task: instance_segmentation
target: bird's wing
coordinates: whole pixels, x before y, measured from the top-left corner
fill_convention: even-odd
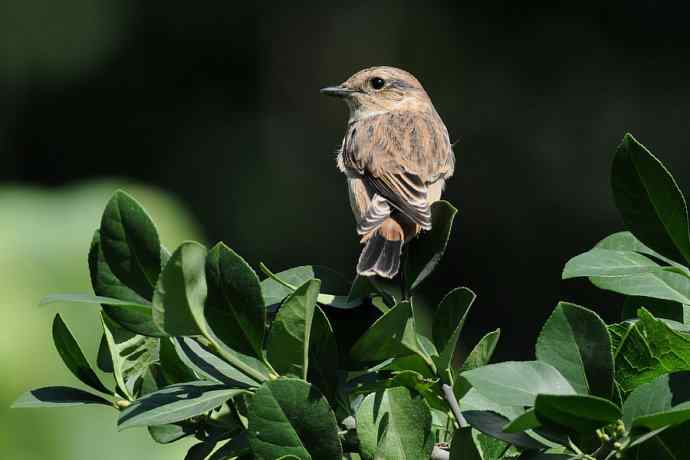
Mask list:
[[[424,229],[431,229],[431,214],[429,205],[427,184],[436,180],[446,172],[448,151],[452,155],[443,124],[437,117],[413,112],[392,112],[359,120],[350,126],[343,147],[343,160],[348,167],[359,172],[367,184],[394,207]]]

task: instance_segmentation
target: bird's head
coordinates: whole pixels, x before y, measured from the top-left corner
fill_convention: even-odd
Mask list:
[[[357,72],[340,85],[321,89],[321,93],[327,95],[344,99],[350,110],[350,119],[355,120],[382,113],[397,111],[416,111],[433,110],[429,97],[420,83],[411,73],[392,67],[381,66],[368,68]]]

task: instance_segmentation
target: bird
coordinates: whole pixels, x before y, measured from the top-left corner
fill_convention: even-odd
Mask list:
[[[337,167],[346,176],[350,202],[363,247],[356,268],[358,276],[393,278],[399,273],[403,247],[422,232],[432,230],[431,205],[440,199],[447,181],[454,173],[455,157],[447,129],[427,93],[417,78],[405,70],[387,66],[365,68],[357,72],[339,85],[321,88],[321,94],[343,99],[350,111],[345,134],[337,154]]]

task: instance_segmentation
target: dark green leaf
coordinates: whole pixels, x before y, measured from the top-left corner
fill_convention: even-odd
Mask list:
[[[463,372],[461,376],[468,380],[475,389],[489,399],[506,406],[532,406],[537,395],[541,393],[566,395],[575,393],[575,391],[567,380],[551,365],[538,361],[528,362],[507,362],[494,364]]]
[[[673,177],[663,164],[631,135],[626,134],[616,152],[611,175],[612,186],[617,206],[630,230],[643,242],[652,249],[669,258],[680,261],[680,255],[690,262],[690,240],[686,202]]]
[[[310,280],[301,286],[285,300],[272,324],[267,343],[267,352],[268,360],[279,374],[301,378],[306,380],[308,371],[309,343],[317,297],[319,292],[320,280]]]
[[[321,307],[317,306],[314,315],[311,333],[309,343],[309,357],[308,380],[319,388],[330,402],[333,407],[335,407],[336,393],[337,389],[338,351],[335,335],[328,319]]]
[[[590,310],[574,304],[560,302],[544,326],[536,345],[536,353],[537,359],[552,365],[566,378],[578,393],[589,394],[609,398],[613,395],[614,367],[610,337],[606,325],[598,315]]]
[[[153,320],[160,329],[173,336],[179,336],[200,335],[201,334],[191,310],[199,310],[203,311],[206,298],[206,283],[204,273],[207,250],[201,245],[194,242],[185,242],[175,251],[164,268],[157,283],[153,296]]]
[[[615,351],[616,379],[623,391],[630,391],[640,385],[650,382],[661,375],[671,372],[690,370],[690,336],[674,331],[662,321],[655,318],[646,310],[642,307],[639,311],[640,320],[628,328]]]
[[[111,403],[103,398],[79,389],[61,386],[41,388],[29,391],[22,395],[13,403],[12,408],[52,407],[57,407],[74,406],[86,404],[101,404],[113,407]]]
[[[356,342],[351,350],[350,355],[355,361],[364,362],[381,361],[390,358],[409,355],[414,353],[424,356],[418,343],[414,325],[412,307],[409,302],[401,302],[378,319]]]
[[[450,453],[450,460],[483,460],[479,449],[475,444],[472,434],[472,429],[468,427],[464,428],[461,428],[455,431],[452,439]]]
[[[259,385],[257,381],[249,377],[211,352],[194,339],[184,337],[175,339],[174,343],[178,355],[184,364],[201,377],[210,380],[226,384],[230,386],[240,386],[255,387]]]
[[[243,258],[220,242],[209,251],[206,263],[206,274],[208,285],[208,296],[205,314],[211,328],[216,335],[225,345],[238,352],[259,358],[263,358],[262,343],[263,345],[266,316],[266,310],[258,277],[254,271]]]
[[[182,422],[174,424],[158,425],[148,426],[148,431],[153,440],[161,444],[169,444],[185,437],[195,432],[195,428],[193,424],[186,422]]]
[[[433,341],[436,347],[439,351],[439,357],[437,361],[437,366],[440,371],[451,368],[454,354],[457,347],[457,342],[466,318],[472,304],[477,297],[470,289],[462,287],[452,290],[445,296],[439,305],[434,315],[432,331],[433,331]]]
[[[129,407],[122,411],[118,420],[119,430],[138,426],[161,425],[182,421],[205,413],[220,405],[227,400],[247,391],[242,389],[232,388],[214,382],[198,381],[169,386],[163,389],[145,396],[133,402]]]
[[[112,197],[106,207],[102,217],[100,229],[100,236],[103,253],[108,265],[117,278],[144,298],[150,300],[161,269],[161,253],[159,237],[154,223],[139,203],[123,191],[117,191]]]
[[[205,460],[209,454],[213,451],[216,445],[215,441],[210,440],[195,444],[189,449],[184,459],[185,460]]]
[[[210,456],[208,460],[225,460],[241,456],[250,453],[247,432],[243,431],[228,441]]]
[[[581,433],[592,433],[597,429],[610,424],[622,417],[621,411],[616,405],[605,399],[599,397],[586,395],[559,395],[541,394],[536,397],[535,410],[537,418],[544,423],[551,423],[574,430]]]
[[[511,421],[502,429],[507,433],[517,433],[537,428],[541,425],[536,415],[535,409],[529,409],[521,415],[515,419]]]
[[[118,299],[118,302],[125,302],[125,305],[118,305],[110,300],[101,303],[107,314],[124,328],[141,335],[154,336],[161,336],[166,335],[153,322],[151,303],[121,282],[113,273],[107,263],[100,244],[100,233],[96,230],[89,253],[89,267],[91,280],[94,292],[100,297],[111,299]]]
[[[580,277],[617,277],[658,271],[661,267],[657,263],[647,257],[636,252],[628,251],[617,251],[598,248],[595,248],[587,252],[573,258],[566,264],[561,277],[565,279]]]
[[[474,428],[492,437],[502,440],[519,447],[535,450],[546,447],[525,433],[507,433],[502,429],[510,421],[501,415],[490,411],[477,411],[471,410],[469,411],[463,411],[463,414],[469,424]]]
[[[181,383],[196,380],[196,377],[190,366],[187,366],[177,353],[174,342],[178,339],[172,338],[163,338],[160,342],[160,356],[159,358],[161,369],[167,380],[172,383]]]
[[[652,431],[653,436],[645,437],[646,441],[640,445],[626,451],[626,458],[630,458],[634,460],[684,460],[687,458],[688,446],[688,439],[690,439],[690,423],[685,423],[656,433]],[[631,446],[637,441],[631,442]]]
[[[644,308],[657,318],[662,318],[672,320],[681,323],[690,323],[690,307],[676,302],[645,297],[632,297],[626,297],[621,315],[622,320],[636,319],[639,308]]]
[[[106,338],[110,352],[114,370],[114,377],[119,387],[130,400],[135,399],[137,386],[149,366],[158,361],[159,353],[159,339],[137,335],[123,328],[102,312],[102,321]]]
[[[281,378],[263,384],[256,392],[248,409],[248,430],[251,449],[258,459],[271,459],[286,455],[294,455],[300,459],[341,460],[342,454],[335,417],[326,400],[314,386],[297,379]]]
[[[55,346],[67,368],[72,372],[72,374],[85,384],[98,391],[107,394],[112,393],[103,384],[90,366],[77,342],[66,325],[57,313],[53,321],[52,330],[53,338]]]
[[[403,387],[389,388],[381,392],[370,394],[366,397],[356,412],[357,432],[360,443],[360,452],[364,460],[376,459],[387,460],[394,460],[404,458],[424,459],[429,458],[433,447],[433,439],[431,431],[431,414],[428,407],[421,397],[413,398],[409,390]]]
[[[112,358],[109,351],[108,344],[105,334],[102,334],[99,344],[97,359],[97,363],[98,367],[102,372],[107,373],[113,373],[113,365]]]
[[[414,290],[425,279],[430,275],[443,256],[449,239],[457,209],[445,200],[434,202],[431,208],[432,218],[432,229],[428,232],[423,232],[420,236],[409,243],[407,248],[408,252],[404,267],[405,273],[405,278],[409,291]]]

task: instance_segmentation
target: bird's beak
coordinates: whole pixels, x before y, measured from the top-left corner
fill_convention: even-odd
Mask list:
[[[348,96],[356,92],[356,91],[346,87],[340,85],[338,86],[334,86],[322,88],[320,91],[322,94],[333,97],[343,98]]]

